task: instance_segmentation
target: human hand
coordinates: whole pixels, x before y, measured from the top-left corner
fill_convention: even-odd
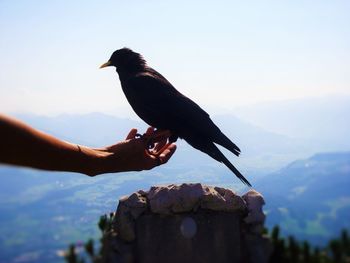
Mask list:
[[[92,167],[85,173],[91,176],[98,175],[98,174],[116,172],[149,170],[157,166],[166,163],[172,156],[176,149],[176,144],[171,144],[166,146],[167,140],[171,134],[169,131],[156,131],[151,126],[141,138],[136,138],[137,134],[137,129],[132,129],[129,133],[125,140],[114,145],[100,149],[89,149],[95,151],[91,154],[96,157],[92,163]],[[153,148],[149,149],[149,138],[152,138]],[[155,153],[158,152],[158,156],[153,156],[152,153]],[[147,150],[151,153],[150,155]]]

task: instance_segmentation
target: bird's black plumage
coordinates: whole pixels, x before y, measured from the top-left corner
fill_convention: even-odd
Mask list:
[[[236,155],[240,155],[240,150],[230,139],[226,137],[214,123],[203,109],[190,99],[182,94],[174,88],[170,82],[159,73],[148,66],[141,55],[127,48],[123,48],[114,52],[108,62],[100,67],[115,66],[118,73],[123,91],[128,101],[138,116],[148,124],[158,129],[166,130],[170,130],[172,134],[172,140],[175,141],[179,137],[185,140],[193,147],[207,154],[216,160],[223,163],[244,183],[250,186],[252,185],[245,178],[229,161],[221,152],[214,143],[216,143],[226,148]]]

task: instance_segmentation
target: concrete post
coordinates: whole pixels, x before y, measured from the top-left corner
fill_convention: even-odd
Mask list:
[[[261,235],[265,218],[262,209],[264,201],[260,193],[252,190],[241,197],[228,189],[206,186],[199,184],[184,184],[152,187],[149,191],[139,191],[121,199],[112,224],[111,230],[104,235],[103,262],[144,263],[153,262],[211,263],[242,262],[253,263],[258,262],[262,263],[267,262],[270,250],[268,240]]]

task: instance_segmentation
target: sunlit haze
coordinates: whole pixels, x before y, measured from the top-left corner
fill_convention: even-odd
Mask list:
[[[350,26],[350,1],[171,1],[71,1],[0,1],[0,68],[0,112],[31,112],[42,114],[101,112],[130,115],[131,110],[121,90],[117,75],[113,68],[98,69],[99,65],[105,62],[114,50],[126,46],[144,55],[149,64],[162,74],[180,91],[214,112],[263,101],[343,94],[350,94]]]

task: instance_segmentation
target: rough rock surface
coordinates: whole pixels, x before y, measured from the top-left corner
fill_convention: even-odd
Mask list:
[[[248,211],[248,215],[244,219],[244,221],[248,224],[259,224],[263,225],[265,221],[265,215],[263,212],[262,208],[265,203],[265,202],[262,195],[258,192],[254,190],[251,190],[242,196],[243,199],[246,203]]]
[[[264,202],[262,195],[252,189],[242,197],[228,189],[217,187],[206,186],[199,184],[188,184],[176,185],[172,184],[165,186],[154,186],[148,191],[138,191],[126,197],[121,198],[114,219],[111,231],[105,234],[107,241],[104,245],[111,248],[103,250],[108,254],[103,256],[110,262],[227,262],[254,262],[257,255],[260,262],[265,262],[267,258],[268,245],[261,234],[265,218],[262,209]]]
[[[266,216],[263,212],[262,208],[265,203],[262,195],[258,192],[254,190],[250,190],[245,194],[242,197],[246,203],[248,211],[248,215],[244,218],[244,222],[247,224],[249,230],[244,237],[246,250],[246,257],[249,263],[263,263],[268,262],[268,257],[265,256],[270,254],[272,249],[268,239],[262,236],[261,234],[264,228],[264,224]]]
[[[153,213],[164,214],[178,213],[191,211],[200,208],[218,211],[230,211],[245,210],[245,205],[243,199],[239,196],[234,194],[231,190],[217,187],[203,186],[199,184],[191,184],[173,185],[152,187],[148,193],[147,196],[150,205],[150,209]]]

